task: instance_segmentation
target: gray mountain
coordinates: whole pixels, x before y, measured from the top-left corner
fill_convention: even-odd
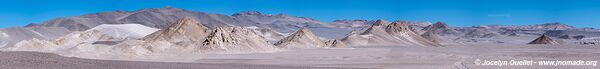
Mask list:
[[[459,32],[455,30],[450,28],[446,23],[442,22],[436,22],[435,24],[431,25],[428,26],[422,29],[423,30],[427,31],[431,30],[432,32],[433,33],[441,35],[453,35],[455,36],[460,35],[460,32]]]
[[[468,29],[467,31],[469,32],[465,34],[461,37],[464,38],[489,38],[497,36],[498,36],[500,35],[494,32],[490,32],[489,30],[485,29]]]
[[[539,24],[531,25],[523,25],[519,26],[511,25],[513,26],[509,25],[481,25],[478,27],[483,27],[489,29],[507,29],[524,30],[575,30],[578,28],[564,24],[562,24],[557,22],[554,22],[550,23]]]
[[[528,43],[529,44],[554,44],[552,45],[556,44],[560,44],[560,43],[552,39],[548,36],[547,35],[543,35],[538,38]]]

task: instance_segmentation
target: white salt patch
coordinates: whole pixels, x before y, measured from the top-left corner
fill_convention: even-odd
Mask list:
[[[115,38],[122,39],[130,37],[133,38],[141,38],[145,36],[155,32],[159,30],[159,29],[149,27],[138,24],[102,24],[87,31],[96,30],[102,32]]]
[[[8,37],[10,36],[6,33],[1,33],[2,36],[6,38],[7,37]]]

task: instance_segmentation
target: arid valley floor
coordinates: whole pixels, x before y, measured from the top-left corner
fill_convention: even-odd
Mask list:
[[[283,69],[288,68],[293,69],[297,68],[304,69],[322,68],[326,69],[331,68],[377,68],[394,69],[398,68],[425,69],[504,69],[508,68],[529,69],[562,69],[566,68],[573,69],[591,69],[600,68],[600,66],[542,66],[538,65],[526,66],[482,66],[473,64],[476,59],[487,60],[532,60],[536,61],[549,60],[600,60],[600,47],[594,46],[569,46],[565,45],[559,46],[514,45],[471,45],[469,46],[454,46],[427,48],[423,47],[380,46],[369,46],[357,47],[353,49],[308,49],[271,53],[241,54],[218,54],[206,55],[201,59],[196,60],[196,62],[182,63],[152,62],[137,62],[125,61],[103,60],[94,60],[75,58],[63,57],[56,55],[27,52],[2,52],[0,59],[5,60],[12,60],[10,61],[0,61],[2,68],[29,68],[34,65],[38,68],[60,69],[65,68],[90,68],[94,69],[117,68],[128,68],[143,69],[154,68],[158,69],[169,68],[193,69],[200,68],[215,68],[220,69],[243,68]],[[148,67],[146,68],[137,68],[139,67]]]

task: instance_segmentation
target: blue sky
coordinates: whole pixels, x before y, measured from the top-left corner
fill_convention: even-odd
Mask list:
[[[23,26],[32,23],[39,23],[53,18],[75,16],[85,14],[118,10],[123,10],[132,11],[147,8],[160,8],[166,6],[171,6],[188,10],[229,15],[241,11],[254,10],[270,14],[276,14],[283,13],[294,16],[310,17],[321,21],[328,22],[338,19],[366,19],[370,20],[374,19],[420,21],[432,21],[430,22],[442,21],[447,23],[452,26],[500,25],[519,25],[538,24],[552,22],[559,22],[579,27],[589,27],[600,28],[600,1],[588,0],[20,0],[16,1],[4,1],[0,2],[0,27]]]

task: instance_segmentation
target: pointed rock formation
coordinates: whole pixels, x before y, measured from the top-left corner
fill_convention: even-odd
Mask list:
[[[163,29],[146,36],[146,37],[143,38],[143,40],[148,41],[162,41],[177,42],[188,41],[195,42],[199,42],[205,39],[208,34],[207,35],[208,29],[208,28],[202,25],[202,24],[195,20],[189,17],[185,17],[185,18],[180,19],[173,23],[169,26]]]
[[[321,48],[326,46],[319,38],[319,37],[313,34],[309,29],[305,28],[304,28],[295,32],[291,35],[286,37],[287,38],[282,39],[279,41],[275,43],[275,47],[276,46],[284,48]]]
[[[351,48],[349,46],[342,42],[338,40],[334,39],[335,40],[329,40],[325,42],[326,46],[325,48]]]
[[[274,46],[269,43],[265,39],[258,35],[252,30],[244,28],[238,27],[218,27],[210,33],[206,39],[202,42],[202,46],[199,47],[200,51],[203,52],[220,52],[224,51],[228,53],[235,53],[254,52],[269,51],[273,51],[277,50]]]
[[[552,44],[553,45],[560,44],[560,43],[552,39],[548,36],[547,35],[543,35],[538,38],[528,43],[529,44]]]

